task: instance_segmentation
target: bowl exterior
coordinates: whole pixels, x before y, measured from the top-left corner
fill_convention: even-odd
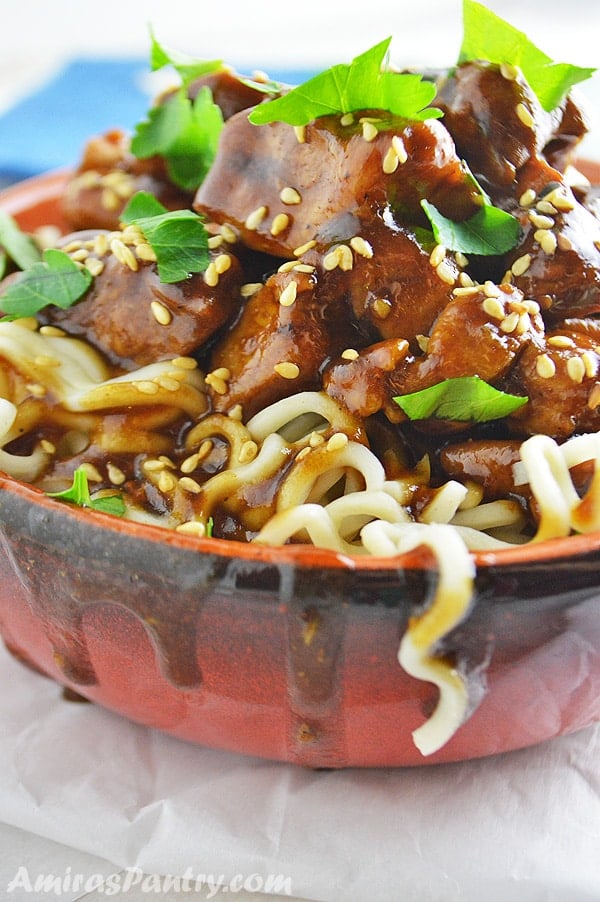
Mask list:
[[[214,540],[200,541],[64,505],[0,474],[0,631],[8,648],[22,661],[81,696],[140,723],[204,745],[315,767],[414,765],[467,759],[527,746],[582,727],[600,718],[600,538],[552,543],[532,554],[479,555],[475,597],[469,617],[447,637],[439,653],[451,656],[468,675],[475,712],[439,752],[423,759],[411,737],[436,706],[437,688],[407,675],[397,662],[398,645],[411,615],[428,601],[436,574],[420,559],[354,561],[309,548],[262,549]],[[56,172],[7,191],[0,202],[28,230],[44,223],[62,225],[58,203],[67,175]]]

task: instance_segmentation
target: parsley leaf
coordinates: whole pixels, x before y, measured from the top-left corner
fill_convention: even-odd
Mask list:
[[[430,418],[469,422],[485,422],[504,417],[526,404],[529,398],[509,394],[498,390],[475,375],[451,378],[422,390],[393,398],[411,420],[420,420]]]
[[[592,68],[584,68],[564,63],[556,63],[529,40],[525,34],[497,16],[484,6],[474,0],[463,0],[463,40],[459,55],[459,63],[474,60],[485,60],[497,64],[507,63],[519,67],[544,109],[550,111],[560,104],[573,85],[589,78],[596,70]]]
[[[45,249],[42,261],[37,261],[12,282],[0,298],[0,308],[5,315],[4,320],[32,316],[45,307],[53,304],[64,309],[70,307],[84,295],[92,282],[92,277],[87,269],[78,267],[65,252],[55,249]]]
[[[444,217],[435,206],[426,200],[422,200],[421,205],[432,226],[436,241],[450,250],[470,254],[486,256],[500,255],[512,249],[519,239],[521,228],[517,218],[489,203],[484,203],[477,212],[464,221],[456,222]]]
[[[136,225],[142,232],[156,255],[158,273],[162,283],[173,283],[185,280],[193,273],[203,272],[209,264],[208,235],[201,218],[191,210],[186,209],[168,212],[153,196],[140,191],[129,202],[120,217],[123,223]]]
[[[159,43],[151,30],[151,39],[150,62],[152,70],[156,71],[167,66],[172,66],[181,78],[183,86],[187,88],[191,82],[198,78],[219,70],[223,67],[223,60],[199,60],[188,56],[179,52],[168,49]]]
[[[201,184],[214,160],[223,123],[222,110],[213,102],[211,90],[205,85],[200,90],[193,101],[188,98],[185,87],[181,87],[164,101],[150,110],[147,119],[136,126],[131,142],[131,152],[141,160],[157,155],[164,158],[169,177],[173,183],[185,190],[193,191]]]
[[[53,493],[45,493],[50,497],[77,505],[81,507],[85,507],[118,516],[123,516],[126,509],[124,501],[120,495],[109,495],[96,498],[92,498],[89,489],[87,473],[84,467],[78,467],[73,474],[73,481],[70,488],[61,492]]]
[[[256,106],[249,115],[249,120],[257,125],[280,121],[296,126],[304,125],[321,116],[332,114],[343,114],[361,110],[384,110],[395,116],[413,120],[422,120],[428,118],[439,118],[442,114],[440,110],[428,106],[436,94],[435,86],[417,74],[399,74],[382,67],[391,41],[388,37],[357,57],[349,64],[338,64],[322,72],[280,97]]]
[[[41,259],[41,252],[32,237],[21,230],[15,220],[7,213],[0,211],[0,280],[4,275],[10,258],[19,269],[25,270]]]

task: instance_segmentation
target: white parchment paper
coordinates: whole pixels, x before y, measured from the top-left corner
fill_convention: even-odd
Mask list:
[[[22,666],[0,650],[0,822],[65,847],[56,868],[69,868],[68,848],[121,868],[138,868],[146,874],[274,875],[288,878],[284,888],[294,896],[324,902],[343,900],[452,900],[589,902],[600,899],[600,725],[527,750],[474,762],[412,769],[313,771],[199,748],[131,723],[96,706],[64,701],[59,687]],[[41,869],[39,844],[20,842],[17,849],[3,846],[1,858],[33,875]],[[0,885],[0,898],[17,898]]]

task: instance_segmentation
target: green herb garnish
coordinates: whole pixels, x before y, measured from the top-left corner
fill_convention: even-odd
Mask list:
[[[576,84],[589,78],[596,70],[592,68],[583,68],[565,63],[555,62],[531,42],[526,35],[474,0],[463,0],[463,40],[459,55],[459,63],[475,60],[484,60],[497,64],[508,64],[518,66],[544,109],[550,111],[560,104],[571,88]]]
[[[207,86],[201,87],[193,101],[188,96],[188,86],[197,78],[220,69],[223,65],[220,60],[200,61],[166,50],[152,35],[151,56],[151,66],[154,71],[171,64],[181,78],[181,85],[149,111],[147,120],[137,124],[131,143],[131,150],[141,160],[157,155],[164,158],[169,177],[173,183],[185,190],[194,191],[204,179],[214,159],[223,122],[222,111],[213,101],[211,90]]]
[[[249,115],[250,122],[257,125],[280,121],[296,126],[304,125],[319,117],[334,114],[344,114],[362,110],[383,110],[401,118],[420,121],[429,118],[439,118],[442,114],[440,110],[428,106],[436,94],[435,86],[417,74],[402,74],[391,71],[383,65],[392,39],[387,38],[357,57],[349,64],[338,64],[311,78],[282,96],[256,106]]]
[[[411,420],[420,420],[432,418],[464,422],[476,422],[480,423],[505,417],[527,403],[528,398],[509,394],[498,390],[476,375],[451,378],[422,390],[393,398]]]
[[[513,248],[519,239],[521,228],[517,218],[489,203],[484,203],[477,212],[466,220],[456,222],[443,216],[435,206],[426,200],[422,200],[421,205],[431,224],[436,242],[453,251],[484,256],[501,255]]]
[[[47,306],[53,305],[65,309],[70,307],[83,296],[92,283],[92,275],[84,268],[79,268],[76,264],[65,252],[55,249],[46,249],[43,253],[42,260],[35,262],[12,282],[0,298],[0,309],[5,315],[3,320],[12,320],[23,317],[33,316]]]
[[[78,467],[73,474],[73,481],[71,487],[63,491],[55,493],[45,493],[50,497],[77,505],[117,516],[124,516],[126,509],[125,504],[121,496],[116,494],[93,498],[90,493],[87,474],[84,467]]]
[[[193,273],[203,272],[209,264],[208,236],[201,217],[191,210],[186,209],[169,212],[156,198],[144,192],[138,192],[129,202],[121,215],[121,221],[126,224],[134,224],[141,230],[156,255],[158,275],[163,283],[173,283],[185,280]]]
[[[0,280],[5,275],[9,258],[19,269],[24,270],[41,260],[41,251],[31,236],[21,230],[15,220],[7,213],[0,211]]]
[[[206,526],[206,537],[210,538],[213,537],[214,525],[214,520],[212,516],[209,516]]]

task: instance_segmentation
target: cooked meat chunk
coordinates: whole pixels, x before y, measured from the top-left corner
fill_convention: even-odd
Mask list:
[[[426,198],[448,216],[460,220],[475,212],[475,191],[448,133],[438,120],[411,123],[395,131],[383,130],[365,136],[358,123],[342,126],[338,116],[324,117],[305,127],[300,137],[291,126],[278,122],[260,126],[252,125],[245,111],[232,117],[224,126],[217,157],[210,172],[197,192],[193,207],[209,220],[228,224],[238,231],[243,242],[250,248],[284,258],[293,258],[295,250],[313,239],[326,224],[345,213],[352,213],[365,206],[382,210],[388,207],[411,223],[428,225],[420,205],[421,199]]]
[[[217,344],[210,359],[212,372],[226,367],[226,392],[213,392],[213,405],[218,410],[228,410],[240,403],[246,419],[264,406],[303,390],[320,388],[322,364],[333,354],[337,355],[347,346],[348,332],[339,305],[324,305],[318,296],[314,274],[300,272],[274,274],[248,301],[238,321]],[[209,374],[207,381],[210,386],[212,380]]]
[[[154,195],[166,208],[172,210],[190,207],[192,195],[176,187],[168,178],[163,161],[158,156],[141,161],[130,152],[130,137],[120,130],[113,130],[102,135],[90,139],[87,143],[80,163],[69,182],[62,200],[61,208],[63,216],[72,232],[87,229],[117,229],[122,211],[135,192],[144,191]]]
[[[46,307],[41,315],[43,321],[61,326],[70,334],[83,336],[115,363],[128,369],[172,357],[191,354],[208,340],[238,310],[242,273],[236,258],[230,254],[226,269],[220,263],[218,268],[223,270],[216,285],[208,285],[203,274],[193,274],[187,280],[173,284],[161,283],[155,263],[139,261],[137,269],[133,270],[109,251],[98,258],[93,252],[89,256],[101,262],[102,268],[84,298],[69,308]],[[78,235],[70,235],[65,247],[77,245]],[[89,232],[79,235],[81,244],[89,238]]]
[[[508,497],[515,490],[512,466],[520,459],[520,440],[485,440],[481,439],[461,442],[447,446],[440,452],[440,462],[445,474],[461,481],[472,480],[483,487],[485,501]]]
[[[191,99],[195,98],[202,87],[210,88],[214,103],[220,108],[225,121],[237,113],[254,106],[266,97],[274,95],[266,95],[259,89],[249,84],[247,79],[243,79],[227,67],[222,67],[216,71],[200,77],[192,82],[186,91]]]

